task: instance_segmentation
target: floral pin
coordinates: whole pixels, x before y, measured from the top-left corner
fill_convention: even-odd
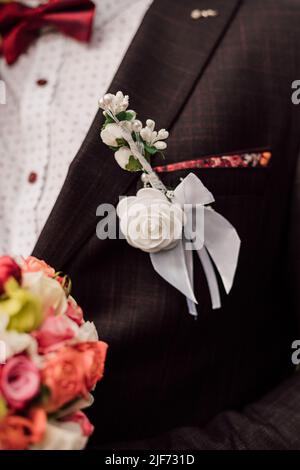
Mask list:
[[[126,109],[129,105],[129,97],[120,91],[115,94],[106,94],[98,103],[103,112],[105,119],[101,132],[101,141],[112,149],[116,161],[122,169],[133,172],[141,171],[144,188],[139,190],[136,196],[122,198],[117,207],[121,230],[130,245],[149,253],[154,269],[168,282],[186,296],[189,312],[197,317],[196,299],[194,294],[192,250],[196,250],[204,269],[210,291],[213,308],[221,308],[220,294],[215,269],[218,270],[226,292],[231,290],[238,260],[240,245],[240,240],[234,227],[223,217],[210,207],[214,200],[213,196],[193,173],[188,174],[174,190],[168,190],[151,166],[151,157],[167,148],[166,139],[170,136],[166,129],[155,130],[155,121],[147,118],[145,126],[138,120],[136,111]],[[196,215],[196,229],[194,221]]]
[[[104,111],[105,121],[101,133],[101,140],[115,152],[115,158],[118,164],[124,169],[128,171],[139,171],[143,170],[143,166],[136,153],[137,149],[144,156],[148,163],[150,163],[151,156],[167,148],[166,140],[170,134],[164,129],[157,131],[155,129],[155,121],[148,119],[144,128],[140,120],[136,120],[136,112],[132,110],[127,110],[129,103],[129,97],[118,90],[117,95],[107,94],[98,102],[100,106]],[[131,137],[136,145],[136,149],[131,148],[132,142]]]

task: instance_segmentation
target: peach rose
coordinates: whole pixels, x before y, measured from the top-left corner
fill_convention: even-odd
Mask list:
[[[85,380],[86,386],[88,390],[92,390],[98,381],[103,377],[105,360],[108,346],[105,342],[98,341],[96,342],[90,342],[80,343],[74,346],[76,350],[81,352],[81,359],[83,362],[84,371],[85,375]]]
[[[48,412],[53,412],[57,410],[74,399],[81,396],[86,396],[88,392],[85,385],[85,378],[84,363],[81,354],[75,349],[71,347],[64,347],[56,352],[46,363],[44,368],[41,372],[41,382],[50,390],[50,397],[44,405],[45,410]]]
[[[29,273],[43,271],[46,275],[50,277],[54,277],[55,273],[55,270],[51,267],[44,261],[36,258],[32,256],[30,256],[23,260],[21,264],[23,274],[24,273]]]
[[[26,417],[15,415],[9,415],[0,421],[0,450],[25,450],[32,444],[37,443],[42,440],[46,427],[46,422],[47,420],[45,411],[40,408],[35,408],[30,411],[28,417]]]

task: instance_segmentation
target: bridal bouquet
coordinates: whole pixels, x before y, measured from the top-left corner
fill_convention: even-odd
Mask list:
[[[99,341],[94,324],[84,320],[82,311],[70,294],[71,283],[68,277],[56,272],[44,262],[32,257],[18,261],[8,256],[0,257],[0,450],[47,449],[57,449],[64,450],[84,448],[93,430],[93,426],[81,410],[92,404],[90,392],[102,377],[107,347],[106,343]]]

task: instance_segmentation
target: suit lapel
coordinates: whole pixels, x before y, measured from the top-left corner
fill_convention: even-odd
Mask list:
[[[151,116],[159,126],[170,129],[184,104],[229,25],[242,0],[189,0],[185,1],[175,0],[154,0],[126,54],[120,67],[109,89],[110,93],[119,90],[130,95],[132,109],[138,110],[141,121]],[[47,261],[60,270],[97,228],[96,210],[99,204],[104,203],[116,204],[119,195],[124,195],[138,175],[122,171],[114,160],[112,153],[100,140],[100,129],[104,118],[99,110],[79,151],[70,167],[66,180],[56,203],[34,249],[34,255]],[[193,20],[190,15],[193,8],[205,9],[210,8],[218,11],[218,16],[212,18]]]

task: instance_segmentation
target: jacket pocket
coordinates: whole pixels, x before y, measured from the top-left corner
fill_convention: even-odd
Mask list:
[[[267,185],[270,173],[272,157],[272,153],[270,149],[266,148],[236,152],[228,154],[213,155],[190,159],[186,158],[180,162],[176,162],[165,165],[155,166],[154,168],[166,186],[172,188],[176,187],[179,184],[180,180],[192,172],[198,176],[206,187],[212,192],[214,196],[218,196],[262,195]]]

